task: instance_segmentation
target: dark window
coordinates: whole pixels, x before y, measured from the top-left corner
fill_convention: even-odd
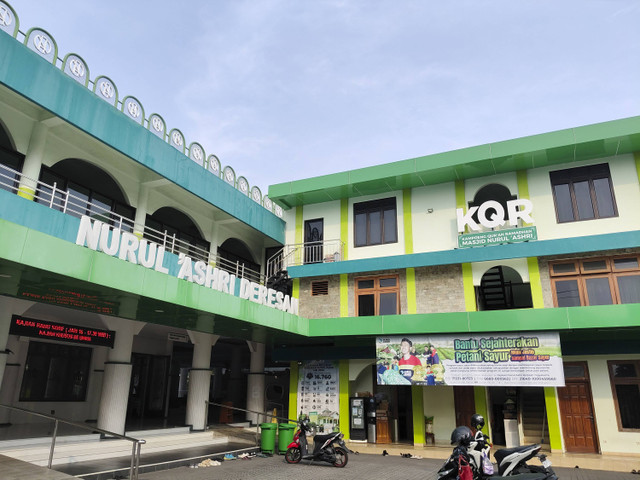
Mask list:
[[[396,197],[354,204],[354,213],[355,225],[354,229],[355,243],[355,247],[392,243],[397,242],[397,228]]]
[[[91,348],[31,341],[29,346],[26,364],[20,392],[20,401],[85,401],[87,385],[91,358]]]
[[[623,257],[586,259],[576,260],[570,263],[566,261],[550,264],[550,273],[555,302],[557,307],[570,307],[574,306],[640,303],[640,261],[637,255]]]
[[[362,279],[356,279],[356,298],[357,316],[389,315],[398,314],[400,310],[399,303],[399,283],[397,275]]]
[[[40,182],[55,188],[55,195],[53,189],[41,184],[36,198],[36,202],[49,205],[53,208],[67,213],[73,216],[80,217],[84,215],[108,223],[125,231],[132,231],[132,226],[135,215],[135,209],[131,207],[73,181],[49,168],[43,167],[40,176]],[[121,222],[119,217],[110,214],[112,213],[125,217],[130,222]]]
[[[608,164],[594,165],[550,172],[550,177],[556,209],[557,221],[560,223],[618,216]]]
[[[640,405],[640,360],[608,360],[609,371],[612,389],[616,407],[616,411],[620,430],[640,430],[640,410],[637,405]]]
[[[13,172],[12,170],[20,172],[22,168],[24,157],[22,154],[11,150],[0,145],[0,188],[6,190],[10,191],[15,193],[18,186],[18,180],[19,174]]]

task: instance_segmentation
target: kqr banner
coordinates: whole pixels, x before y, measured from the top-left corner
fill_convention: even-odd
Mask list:
[[[516,334],[493,333],[473,336],[449,335],[378,337],[376,342],[377,362],[377,384],[382,385],[450,385],[502,386],[564,386],[564,377],[559,336],[557,332],[523,332]]]

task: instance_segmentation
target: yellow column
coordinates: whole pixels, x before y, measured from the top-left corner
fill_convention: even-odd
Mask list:
[[[348,207],[348,199],[341,199],[340,210],[340,240],[342,244],[342,260],[348,260],[348,215],[349,214]],[[348,317],[348,297],[349,293],[348,288],[348,274],[340,274],[340,317]]]
[[[339,426],[340,430],[344,435],[345,439],[350,439],[349,426],[349,418],[350,414],[349,409],[349,360],[340,360],[339,365]]]
[[[412,405],[413,428],[414,446],[425,446],[425,424],[424,403],[423,388],[429,388],[417,385],[411,385]]]
[[[414,253],[413,248],[412,217],[412,205],[411,198],[412,190],[409,188],[403,190],[403,222],[404,228],[405,254],[410,254]],[[411,267],[406,269],[406,283],[407,305],[407,314],[413,314],[417,313],[417,301],[415,277],[415,268]]]
[[[547,421],[550,440],[550,446],[552,451],[562,451],[562,436],[560,424],[560,419],[557,395],[557,387],[545,387],[544,390],[546,411],[547,415]]]
[[[297,396],[299,369],[298,364],[295,360],[290,363],[290,371],[289,394],[289,399],[288,418],[291,420],[298,420],[297,404],[298,394]]]

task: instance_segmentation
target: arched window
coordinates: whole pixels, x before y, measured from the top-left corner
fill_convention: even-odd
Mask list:
[[[77,159],[65,159],[50,167],[42,167],[39,180],[48,186],[41,185],[35,201],[41,203],[50,204],[56,209],[77,217],[87,215],[118,226],[127,231],[132,231],[135,214],[135,209],[129,205],[120,187],[110,175],[100,168],[85,161]],[[120,217],[124,217],[124,223],[120,224]],[[55,186],[56,194],[49,186]]]
[[[162,207],[151,215],[147,215],[145,225],[145,231],[144,236],[158,243],[167,247],[167,251],[174,253],[185,253],[194,259],[208,261],[210,247],[210,243],[204,239],[195,223],[185,214],[174,208],[170,207]]]
[[[24,156],[14,149],[9,135],[0,122],[0,188],[13,192],[16,192],[19,176],[18,172],[22,171]]]
[[[478,305],[478,310],[498,310],[522,308],[532,308],[532,301],[530,283],[524,283],[518,272],[512,268],[507,266],[499,265],[491,268],[485,272],[477,289]]]

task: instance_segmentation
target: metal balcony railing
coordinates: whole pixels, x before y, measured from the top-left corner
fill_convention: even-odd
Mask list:
[[[114,212],[104,204],[88,202],[86,198],[59,188],[56,182],[52,185],[27,177],[20,172],[0,164],[0,188],[17,194],[21,192],[23,196],[32,196],[34,201],[40,204],[69,215],[79,218],[84,215],[103,222],[122,231],[142,233],[142,237],[164,247],[167,252],[178,254],[183,253],[194,260],[199,260],[235,275],[239,278],[244,278],[260,284],[265,284],[265,276],[258,271],[246,267],[243,263],[230,261],[195,244],[181,239],[175,235],[153,229]]]
[[[324,241],[308,242],[304,243],[287,245],[280,251],[267,260],[267,279],[282,271],[286,270],[291,266],[297,266],[307,264],[336,262],[343,260],[344,243],[339,240],[328,240]]]

